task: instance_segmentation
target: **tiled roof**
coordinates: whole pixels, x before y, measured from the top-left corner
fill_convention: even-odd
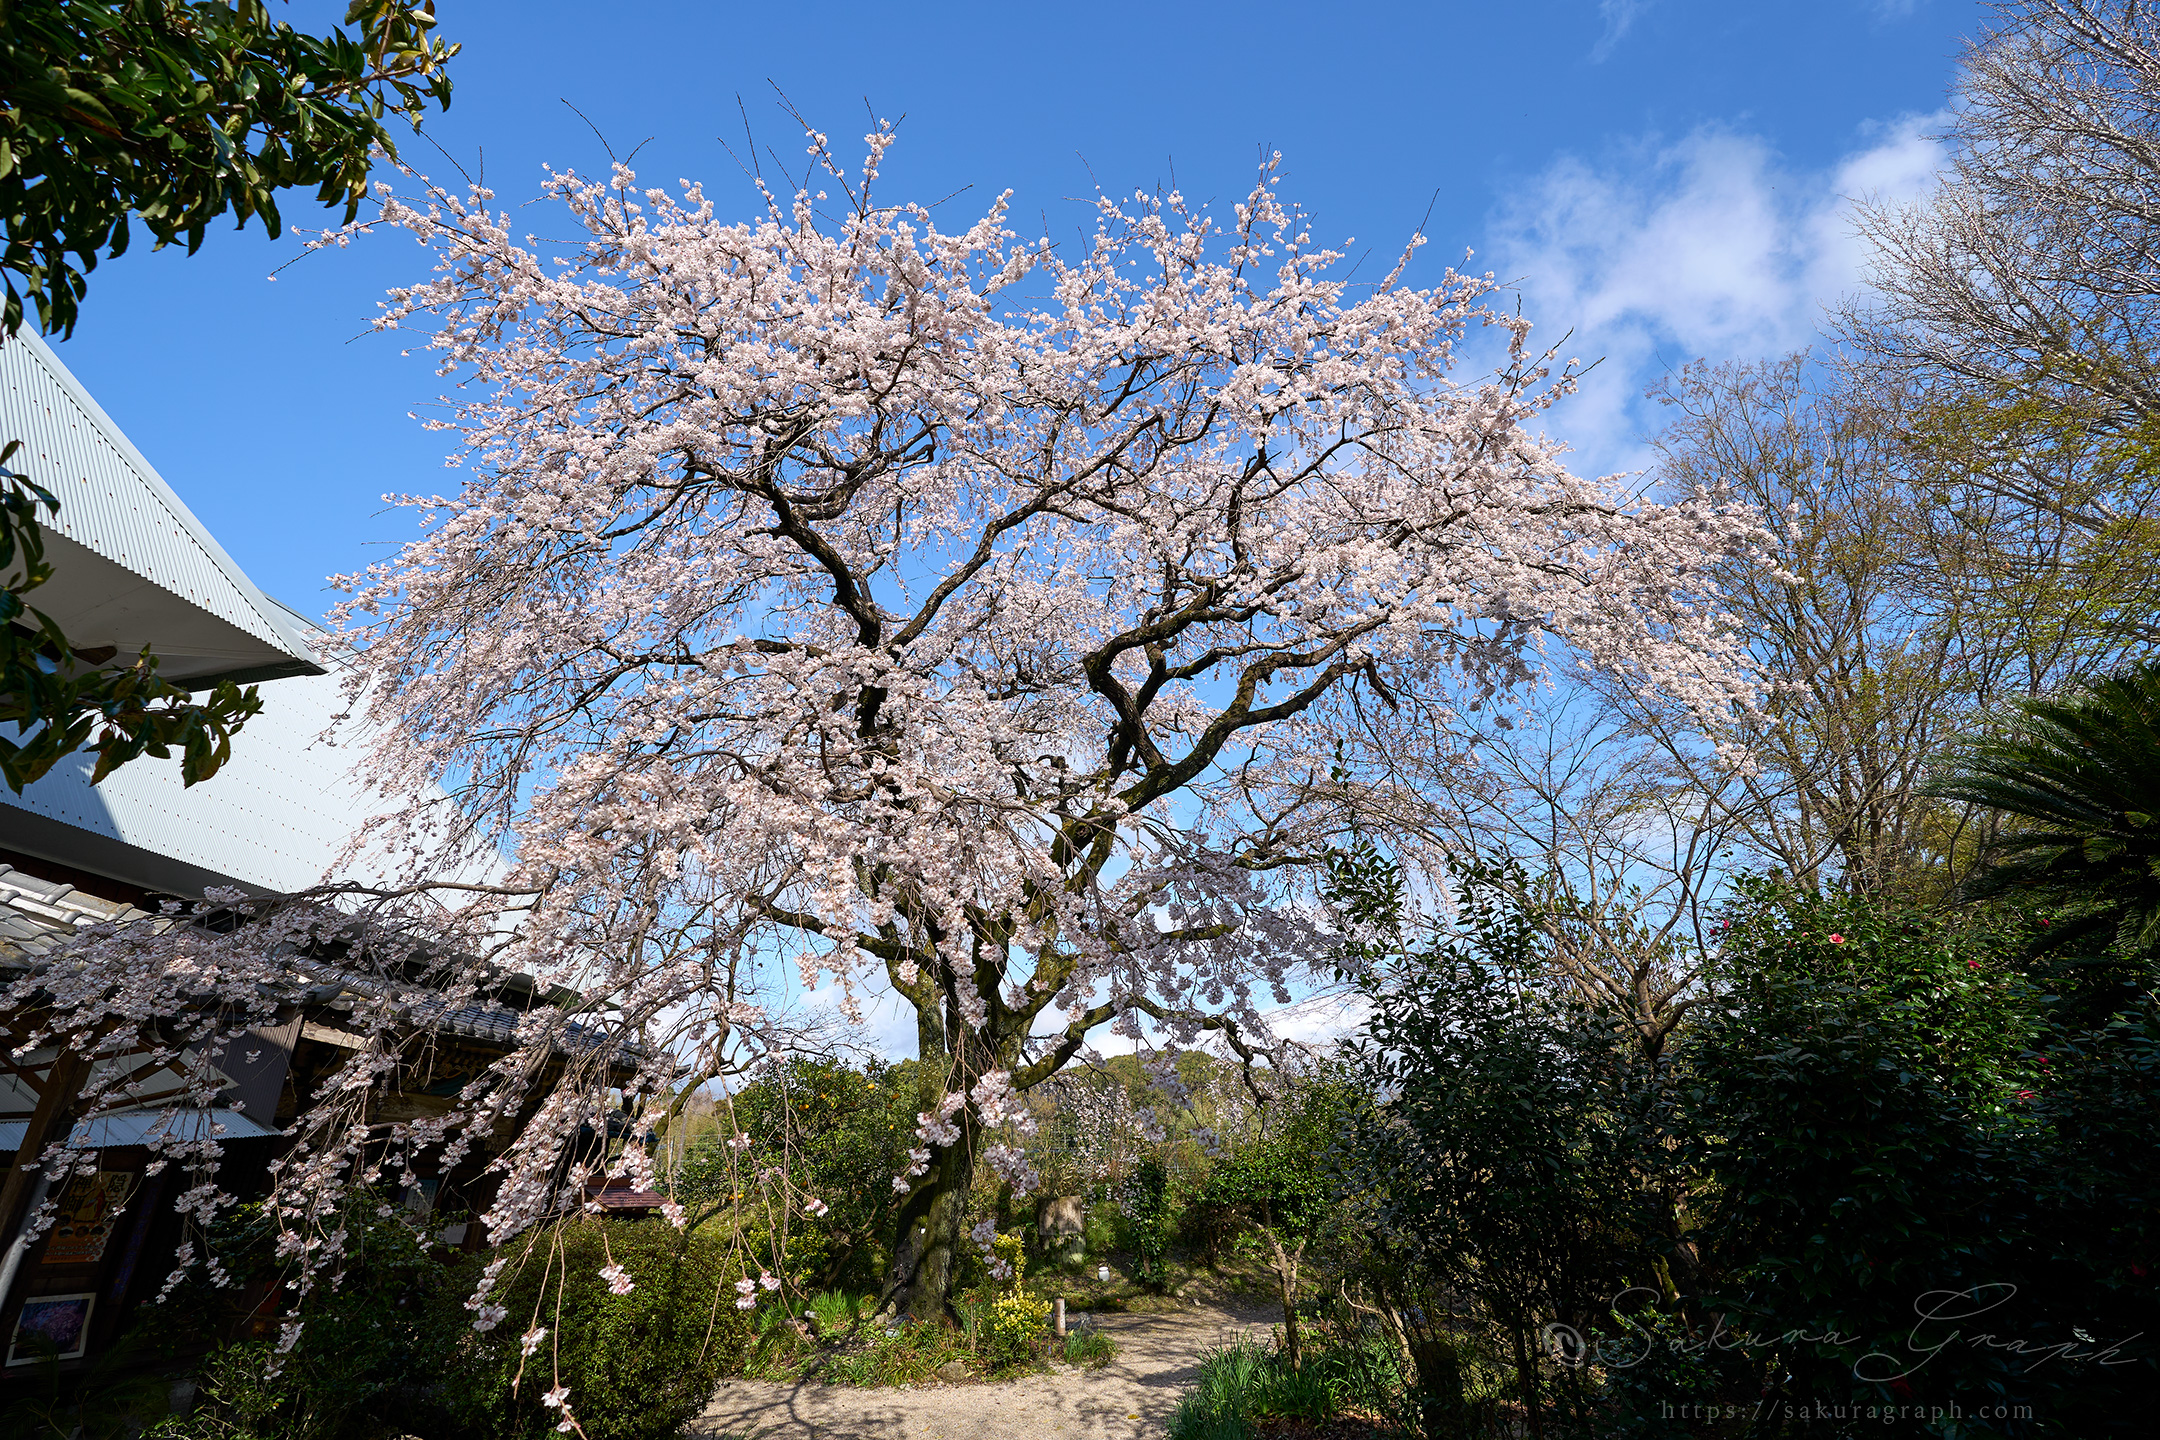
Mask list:
[[[441,997],[421,986],[401,985],[297,956],[286,963],[287,984],[278,988],[278,999],[292,1004],[349,1011],[364,1000],[388,998],[399,1004],[412,1025],[491,1044],[514,1045],[523,1012],[489,1001],[449,1007]],[[99,898],[63,882],[48,881],[0,863],[0,970],[29,968],[79,927],[103,921],[149,918],[140,908]],[[604,1032],[574,1023],[568,1026],[562,1044],[571,1049],[605,1042]],[[647,1053],[634,1043],[621,1046],[623,1059],[638,1060]]]
[[[17,967],[28,965],[81,925],[126,918],[143,918],[147,913],[133,906],[93,896],[67,883],[45,880],[0,863],[0,966]]]

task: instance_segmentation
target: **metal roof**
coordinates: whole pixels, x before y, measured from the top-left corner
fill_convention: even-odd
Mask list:
[[[203,685],[225,677],[245,681],[322,672],[300,626],[262,595],[43,341],[26,330],[0,342],[0,437],[24,441],[9,465],[56,495],[61,508],[45,527],[54,577],[30,597],[77,646],[116,645],[124,658],[152,646],[166,678]]]
[[[362,752],[356,725],[335,719],[344,709],[340,675],[287,678],[261,687],[262,710],[235,735],[231,759],[208,781],[186,788],[176,763],[144,758],[122,767],[93,788],[94,754],[69,755],[19,796],[0,789],[0,845],[165,893],[194,897],[209,885],[235,885],[256,893],[291,893],[322,882],[361,821],[388,803],[362,787],[352,768]],[[382,880],[364,858],[338,872],[341,879]]]
[[[153,1135],[177,1142],[214,1138],[226,1141],[279,1136],[282,1132],[265,1126],[233,1110],[218,1107],[207,1111],[134,1109],[105,1112],[77,1123],[82,1148],[102,1148],[148,1144]],[[0,1152],[19,1151],[27,1126],[27,1121],[0,1122]]]

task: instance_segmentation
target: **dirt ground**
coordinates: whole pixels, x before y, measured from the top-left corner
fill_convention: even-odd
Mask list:
[[[1065,1367],[1014,1381],[927,1385],[903,1388],[855,1388],[810,1380],[788,1383],[735,1380],[724,1383],[691,1435],[703,1440],[756,1437],[760,1440],[1108,1440],[1161,1435],[1182,1391],[1192,1382],[1203,1350],[1250,1327],[1262,1332],[1279,1313],[1264,1305],[1228,1299],[1161,1314],[1100,1314],[1096,1320],[1118,1343],[1117,1358],[1098,1371]]]

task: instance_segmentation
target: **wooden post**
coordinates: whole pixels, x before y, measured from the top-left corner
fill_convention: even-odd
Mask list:
[[[39,1090],[37,1104],[26,1125],[26,1132],[5,1180],[0,1182],[0,1232],[12,1232],[16,1212],[22,1207],[44,1148],[59,1124],[64,1124],[90,1067],[73,1049],[61,1047],[50,1064],[44,1086]]]
[[[1054,1300],[1054,1324],[1055,1334],[1061,1339],[1067,1335],[1066,1302],[1062,1296]]]
[[[4,1315],[27,1246],[24,1232],[36,1206],[44,1200],[50,1179],[38,1163],[46,1144],[56,1134],[65,1135],[77,1093],[91,1070],[89,1062],[64,1044],[57,1051],[11,1168],[0,1186],[0,1235],[9,1237],[8,1249],[0,1259],[0,1274],[6,1282],[0,1286],[0,1318]]]

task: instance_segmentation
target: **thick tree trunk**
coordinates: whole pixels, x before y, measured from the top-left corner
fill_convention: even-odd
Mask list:
[[[963,1225],[973,1174],[976,1137],[973,1125],[956,1116],[962,1134],[952,1147],[932,1147],[929,1172],[920,1178],[899,1209],[897,1240],[880,1298],[879,1311],[926,1321],[950,1316],[953,1278],[963,1240]]]
[[[960,1134],[953,1146],[930,1146],[928,1172],[918,1178],[899,1208],[893,1254],[877,1307],[881,1316],[907,1316],[920,1321],[958,1317],[951,1304],[954,1277],[960,1257],[980,1135],[973,1109],[963,1104],[950,1118]],[[995,1037],[978,1034],[964,1022],[949,995],[910,997],[916,1011],[920,1068],[917,1081],[919,1109],[926,1113],[937,1110],[957,1065],[962,1076],[982,1074],[997,1066],[1000,1052]]]

